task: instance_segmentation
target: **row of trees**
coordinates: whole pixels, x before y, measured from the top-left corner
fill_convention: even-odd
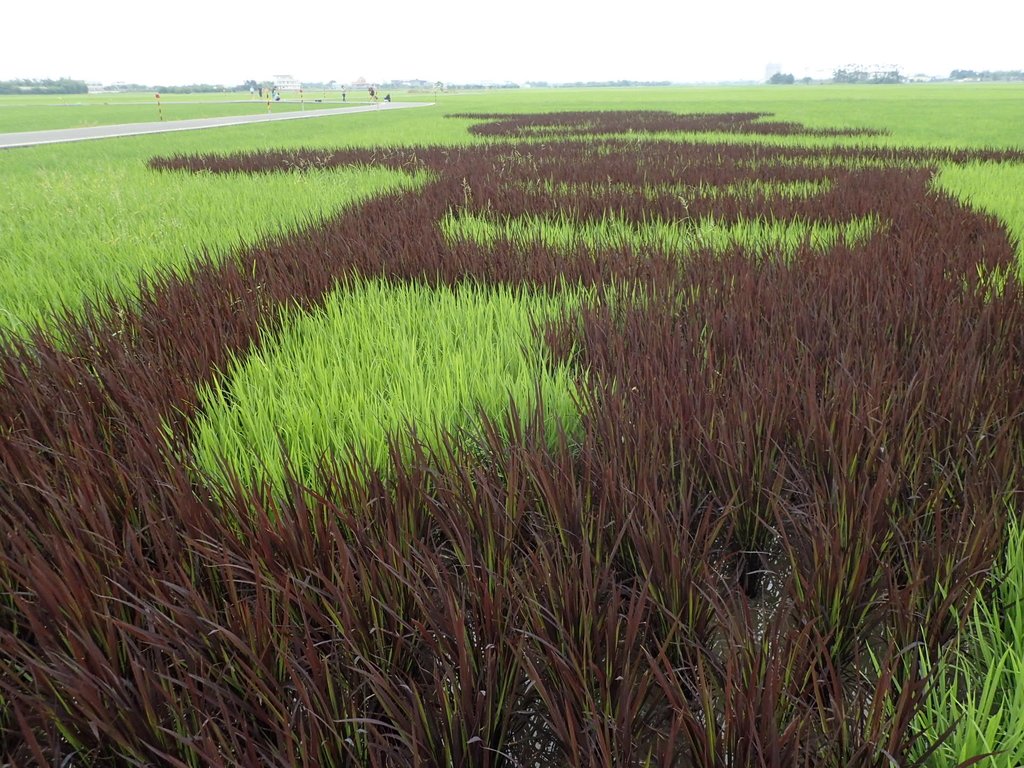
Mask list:
[[[626,87],[649,86],[666,86],[671,84],[671,81],[658,81],[610,80],[608,81],[583,81],[550,83],[547,81],[528,81],[526,84],[531,87]]]
[[[235,92],[248,89],[248,85],[229,86],[208,84],[168,85],[155,85],[135,83],[118,82],[105,89],[112,92],[140,92],[155,91],[160,93],[175,94],[208,93]]]
[[[44,95],[83,94],[88,92],[87,82],[66,78],[61,78],[56,80],[48,79],[37,80],[31,79],[19,79],[4,81],[0,81],[0,94]]]
[[[855,66],[834,69],[832,81],[836,83],[900,83],[907,79],[895,68],[872,68]],[[948,80],[970,80],[990,82],[1024,81],[1024,70],[990,71],[979,71],[964,69],[953,69],[949,76]],[[794,74],[779,72],[774,74],[766,81],[770,84],[792,84],[796,82]],[[803,78],[800,82],[811,82],[811,78]]]
[[[1006,81],[1020,81],[1024,80],[1024,71],[1020,70],[998,71],[977,71],[971,70],[955,69],[949,74],[949,79],[954,80]]]
[[[904,82],[905,78],[895,69],[888,69],[848,67],[837,69],[833,72],[832,83],[868,83],[879,84]],[[796,83],[796,78],[792,73],[776,72],[768,78],[767,83],[786,85]],[[806,84],[813,82],[812,78],[804,77],[799,81]]]
[[[231,92],[249,89],[240,85],[234,86],[229,86],[201,83],[177,86],[159,85],[148,88],[141,86],[136,87],[132,86],[129,90],[154,90],[161,93],[176,94],[203,93]]]
[[[874,68],[851,67],[836,69],[833,74],[833,82],[838,83],[866,83],[889,84],[902,82],[904,78],[896,68]]]

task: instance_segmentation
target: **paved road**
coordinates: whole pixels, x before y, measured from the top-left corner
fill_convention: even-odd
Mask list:
[[[283,120],[291,120],[374,111],[382,111],[406,108],[432,106],[432,104],[423,102],[393,102],[373,105],[339,108],[317,109],[279,114],[266,114],[180,120],[161,122],[113,125],[81,128],[23,132],[0,134],[0,149],[35,145],[178,131],[193,130]]]

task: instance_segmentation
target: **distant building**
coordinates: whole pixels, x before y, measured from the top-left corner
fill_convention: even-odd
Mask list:
[[[288,90],[299,90],[303,85],[291,75],[273,75],[272,77],[274,85],[279,91]]]

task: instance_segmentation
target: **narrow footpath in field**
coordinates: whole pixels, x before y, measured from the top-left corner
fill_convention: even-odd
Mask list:
[[[417,107],[433,106],[428,102],[393,102],[332,109],[320,109],[298,112],[189,119],[173,121],[99,126],[10,133],[0,133],[0,149],[47,144],[177,131],[194,130],[282,120],[288,120]]]

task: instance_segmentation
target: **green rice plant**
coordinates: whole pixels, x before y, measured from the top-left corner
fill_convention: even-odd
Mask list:
[[[935,180],[936,187],[952,195],[965,204],[976,209],[996,216],[1007,229],[1017,248],[1019,259],[1018,274],[1024,277],[1024,195],[1020,194],[1024,186],[1024,164],[982,162],[963,165],[946,164],[942,167]]]
[[[35,324],[52,326],[55,314],[62,310],[78,311],[86,302],[108,294],[130,298],[138,295],[139,283],[164,272],[187,273],[197,259],[207,255],[216,260],[247,245],[304,228],[317,219],[332,216],[342,208],[388,190],[417,187],[427,176],[377,168],[355,168],[269,175],[158,174],[143,168],[114,168],[100,164],[74,173],[68,169],[37,170],[35,184],[0,188],[0,328],[24,333]],[[130,194],[112,183],[115,177],[131,189]]]
[[[574,402],[577,383],[568,367],[553,365],[535,333],[536,325],[581,305],[587,294],[577,290],[554,296],[509,288],[484,288],[470,283],[453,288],[354,280],[341,286],[321,307],[309,314],[285,312],[280,333],[261,350],[235,362],[222,380],[199,393],[203,414],[196,424],[193,445],[197,464],[223,480],[225,464],[247,484],[266,477],[278,488],[284,487],[283,452],[302,481],[316,485],[318,463],[327,455],[345,456],[353,452],[378,469],[388,461],[388,438],[411,427],[429,445],[441,431],[473,432],[480,411],[496,416],[505,412],[511,399],[525,414],[542,397],[551,440],[560,428],[571,432],[579,425]]]
[[[977,765],[986,768],[1016,768],[1024,763],[1024,601],[1024,523],[1014,515],[1009,515],[1007,545],[1002,561],[991,576],[989,590],[976,601],[972,614],[964,626],[962,643],[937,660],[922,653],[921,664],[937,678],[918,721],[919,727],[930,734],[937,735],[951,728],[951,733],[927,765],[935,767],[953,765],[972,757],[986,755]]]
[[[642,192],[649,199],[656,199],[665,193],[686,199],[696,196],[717,199],[728,197],[751,199],[760,196],[787,199],[807,199],[827,192],[833,188],[833,182],[828,178],[820,180],[780,181],[750,180],[727,185],[701,184],[697,185],[683,184],[654,184],[643,187]],[[595,195],[607,192],[631,192],[636,189],[632,184],[610,180],[604,184],[590,184],[563,182],[547,179],[539,181],[526,181],[523,186],[528,193],[539,192],[546,195],[577,196],[581,194]]]
[[[861,244],[883,228],[881,222],[874,216],[858,217],[843,223],[788,221],[761,219],[727,223],[708,218],[698,220],[668,221],[653,218],[637,224],[611,213],[599,221],[580,222],[567,215],[552,217],[524,216],[499,219],[486,215],[449,211],[439,224],[449,242],[469,241],[489,247],[500,241],[506,241],[524,249],[537,245],[558,251],[569,251],[581,247],[598,250],[625,248],[662,251],[683,254],[705,249],[721,253],[738,246],[758,254],[777,254],[792,255],[801,245],[808,243],[816,250],[827,251],[840,242],[851,248]]]
[[[758,195],[788,199],[805,199],[822,194],[832,189],[833,185],[829,178],[818,181],[777,182],[769,181],[749,181],[727,185],[719,190],[711,189],[711,195],[719,195],[746,198],[752,198]]]

